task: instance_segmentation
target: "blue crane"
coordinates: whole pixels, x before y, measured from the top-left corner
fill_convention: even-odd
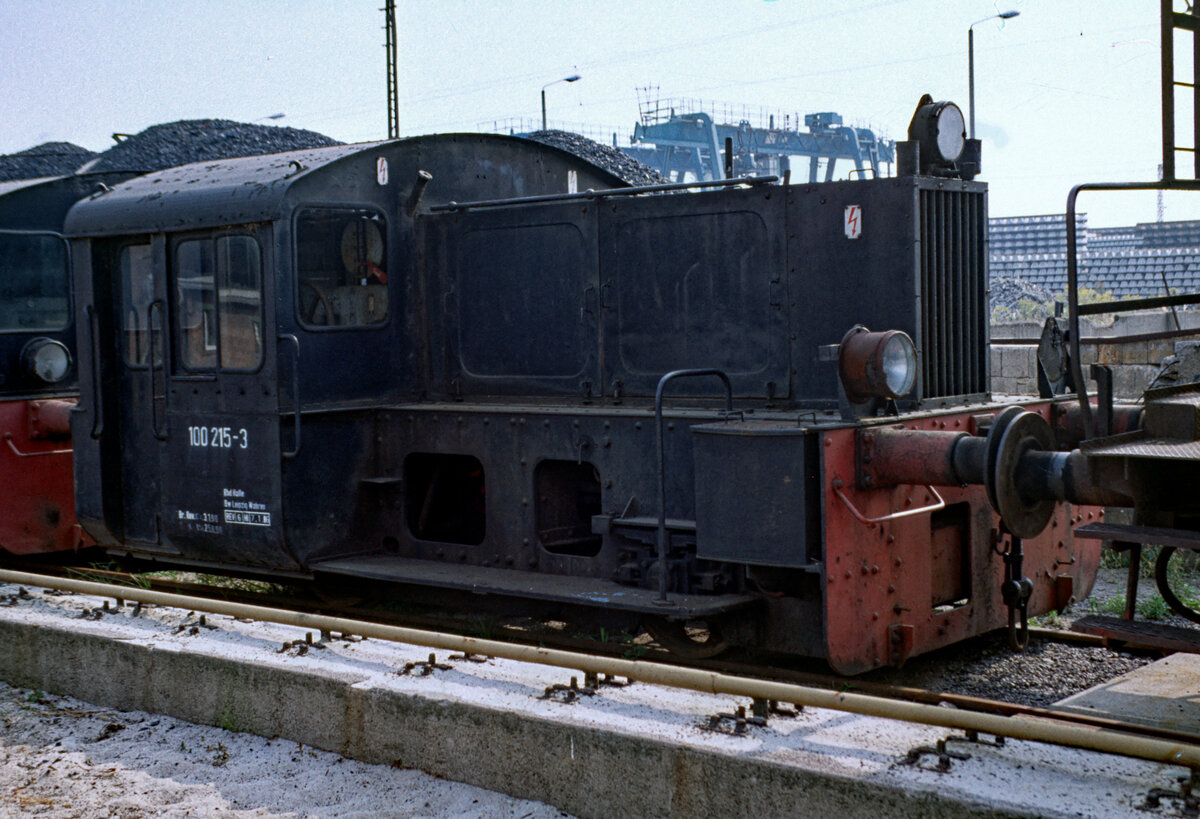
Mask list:
[[[891,165],[895,160],[894,141],[877,137],[871,130],[845,126],[840,115],[830,112],[809,114],[803,119],[807,130],[774,127],[774,116],[767,128],[754,127],[745,119],[736,125],[716,123],[708,113],[677,114],[672,110],[664,120],[637,123],[631,145],[621,150],[679,180],[690,174],[698,180],[721,179],[724,175],[723,162],[726,143],[732,147],[733,171],[736,175],[759,174],[790,175],[792,157],[809,157],[809,182],[817,182],[821,160],[825,161],[824,182],[833,180],[837,159],[851,160],[858,173],[869,170],[876,176],[890,175]],[[882,164],[887,163],[889,173],[883,173]]]

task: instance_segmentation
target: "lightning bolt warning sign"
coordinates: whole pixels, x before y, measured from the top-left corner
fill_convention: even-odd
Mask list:
[[[855,204],[846,206],[844,213],[844,230],[845,234],[848,239],[858,239],[862,232],[861,206]]]

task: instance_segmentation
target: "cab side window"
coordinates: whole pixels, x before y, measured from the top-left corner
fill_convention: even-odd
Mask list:
[[[119,256],[119,268],[121,280],[122,312],[121,322],[125,362],[131,366],[145,366],[149,360],[150,336],[148,324],[149,316],[149,307],[154,298],[154,286],[151,247],[148,243],[122,247]],[[155,333],[159,332],[157,313],[153,317]],[[161,350],[156,350],[156,366],[161,355]]]
[[[298,212],[296,224],[298,313],[302,324],[312,328],[377,326],[386,322],[388,317],[386,222],[381,212],[366,208],[305,208]]]
[[[0,331],[51,331],[64,329],[68,325],[70,316],[68,260],[65,242],[59,237],[43,234],[0,233],[0,270],[5,271],[0,283]]]
[[[261,256],[257,242],[249,236],[226,236],[216,239],[217,287],[220,362],[222,369],[243,370],[257,369],[262,359],[263,348],[262,333],[262,285]]]
[[[178,346],[178,359],[185,369],[193,371],[215,370],[248,371],[258,368],[263,359],[261,250],[255,238],[247,235],[225,235],[212,238],[188,239],[175,246],[174,266],[176,342]]]

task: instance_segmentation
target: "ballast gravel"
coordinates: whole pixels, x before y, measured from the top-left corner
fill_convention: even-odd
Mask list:
[[[1152,657],[1111,650],[1106,647],[1070,645],[1032,637],[1027,648],[1021,653],[1013,652],[1003,631],[992,634],[916,658],[900,669],[882,669],[864,677],[875,681],[925,688],[950,693],[1044,707],[1130,672],[1152,661]],[[1108,601],[1125,593],[1125,569],[1101,568],[1090,597],[1041,624],[1055,629],[1069,630],[1073,622],[1098,610]],[[1188,627],[1187,621],[1169,617],[1165,622],[1170,625]],[[1150,595],[1154,580],[1144,580],[1142,595]]]
[[[1019,704],[1044,707],[1134,670],[1150,662],[1150,658],[1122,653],[1105,648],[1066,645],[1033,638],[1023,653],[1013,653],[1003,635],[993,635],[927,658],[909,669],[885,670],[870,677],[879,681]]]
[[[140,712],[122,712],[0,683],[0,817],[84,818],[207,817],[483,817],[502,819],[545,819],[568,816],[553,807],[438,778],[417,770],[363,763],[281,739],[267,739]]]

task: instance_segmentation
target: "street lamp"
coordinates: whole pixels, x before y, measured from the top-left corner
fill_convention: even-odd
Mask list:
[[[541,92],[542,120],[542,131],[547,130],[546,99],[545,89],[550,86],[560,82],[572,83],[581,79],[581,75],[575,74],[554,81],[542,87]]]
[[[973,42],[973,26],[992,19],[999,19],[1006,20],[1018,16],[1020,12],[1015,10],[1011,10],[986,17],[971,24],[968,29],[969,57],[969,98],[970,138],[975,139],[974,77]]]

